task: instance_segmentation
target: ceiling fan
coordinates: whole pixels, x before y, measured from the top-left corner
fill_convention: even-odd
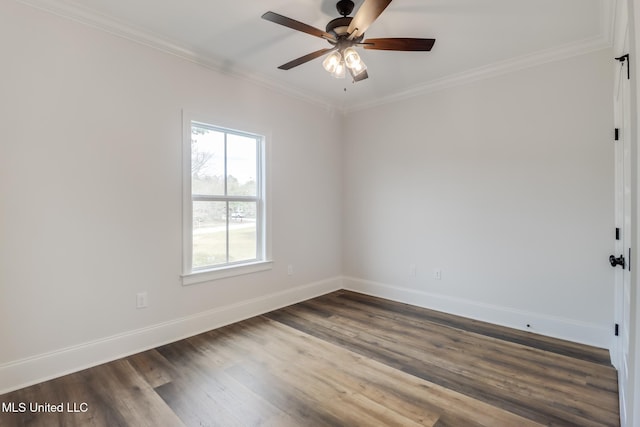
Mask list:
[[[354,47],[362,47],[366,49],[401,51],[431,51],[436,39],[408,38],[376,38],[364,39],[364,33],[391,2],[391,0],[365,0],[353,17],[349,17],[355,6],[352,0],[339,0],[336,6],[338,12],[342,17],[334,19],[327,24],[325,31],[270,11],[262,15],[263,19],[327,40],[332,46],[311,53],[291,61],[278,67],[283,70],[288,70],[329,53],[323,62],[323,67],[335,77],[344,78],[348,69],[355,83],[368,78],[367,68]]]

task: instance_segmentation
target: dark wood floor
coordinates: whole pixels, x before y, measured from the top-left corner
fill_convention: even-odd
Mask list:
[[[0,426],[378,426],[577,426],[619,426],[616,372],[610,365],[607,351],[521,332],[346,291],[340,291],[136,355],[0,396],[5,413],[0,413]],[[29,406],[34,403],[65,404],[63,413],[31,413]],[[7,413],[9,403],[26,405],[25,413]]]

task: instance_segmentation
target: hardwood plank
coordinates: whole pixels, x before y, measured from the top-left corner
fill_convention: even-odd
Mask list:
[[[151,350],[145,352],[133,355],[128,358],[129,361],[134,368],[145,380],[154,389],[171,381],[173,377],[171,373],[172,369],[169,363],[155,350]]]
[[[297,425],[304,426],[312,426],[316,425],[331,426],[340,426],[345,425],[339,418],[334,415],[323,410],[324,405],[315,406],[311,404],[314,399],[305,392],[301,393],[293,393],[291,387],[281,382],[266,370],[256,369],[253,363],[239,365],[229,368],[229,372],[233,377],[255,393],[261,396],[282,411],[295,420]]]
[[[175,413],[168,408],[147,382],[139,375],[126,359],[123,359],[103,365],[98,369],[88,370],[83,372],[84,381],[96,397],[100,399],[98,409],[103,412],[117,417],[118,425],[127,426],[131,425],[140,426],[174,426],[178,427],[183,425]]]
[[[176,371],[173,381],[156,389],[174,411],[179,414],[186,425],[199,425],[212,416],[208,408],[219,408],[214,425],[263,425],[268,419],[283,418],[278,410],[229,376],[223,369],[228,363],[220,363],[220,359],[211,356],[217,354],[206,350],[206,346],[194,346],[193,342],[199,342],[203,335],[194,340],[188,339],[157,349],[172,365]],[[217,341],[211,334],[207,334],[207,343],[213,343]],[[197,410],[194,409],[193,401],[199,402]]]

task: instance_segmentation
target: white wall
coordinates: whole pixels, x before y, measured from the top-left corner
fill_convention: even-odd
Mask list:
[[[330,111],[91,28],[14,2],[0,2],[0,267],[0,392],[62,372],[175,338],[339,287],[341,270],[341,159],[340,128],[325,125],[336,118]],[[267,134],[270,153],[269,174],[274,270],[188,287],[181,286],[181,109],[209,115],[216,124]],[[135,310],[135,293],[147,290],[151,307]],[[295,275],[287,276],[287,264],[294,265]]]
[[[524,329],[561,337],[609,348],[612,337],[613,305],[613,271],[606,260],[613,249],[613,172],[611,51],[604,50],[354,113],[345,118],[344,265],[346,287]],[[434,280],[434,269],[442,269],[442,280]],[[410,264],[416,264],[416,276],[410,274]]]

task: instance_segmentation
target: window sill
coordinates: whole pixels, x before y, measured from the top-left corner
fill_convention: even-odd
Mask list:
[[[209,270],[197,271],[181,275],[183,286],[212,281],[242,275],[271,270],[272,268],[273,261],[260,261],[254,263],[222,267]]]

